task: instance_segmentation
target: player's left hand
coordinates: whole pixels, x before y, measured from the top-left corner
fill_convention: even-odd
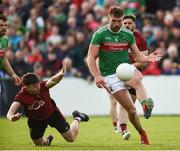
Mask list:
[[[100,75],[96,77],[94,77],[96,85],[98,88],[105,88],[108,92],[108,93],[112,94],[111,93],[107,86],[106,85],[106,84],[103,77]]]
[[[62,63],[62,68],[60,72],[63,77],[66,73],[66,62],[64,60]]]
[[[15,121],[19,120],[22,114],[23,113],[16,112],[18,113],[14,114],[11,118],[11,121]]]
[[[148,61],[151,62],[155,62],[160,61],[163,56],[163,51],[157,50],[155,51],[148,56]]]
[[[15,83],[15,85],[19,86],[19,84],[20,86],[22,82],[20,78],[19,78],[14,72],[11,76]]]

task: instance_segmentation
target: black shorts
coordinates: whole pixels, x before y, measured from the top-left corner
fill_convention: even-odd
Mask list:
[[[70,125],[69,124],[65,119],[64,117],[58,109],[55,109],[55,110],[50,117],[46,120],[40,121],[36,120],[28,119],[28,127],[29,125],[30,134],[31,138],[36,140],[37,139],[41,138],[44,134],[45,130],[49,124],[52,127],[56,128],[59,132],[59,133],[63,133],[68,131],[70,129]]]
[[[134,88],[132,88],[128,89],[128,90],[131,95],[135,95],[136,97],[136,92]]]

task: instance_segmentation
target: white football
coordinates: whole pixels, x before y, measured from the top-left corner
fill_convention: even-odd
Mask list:
[[[134,76],[135,72],[135,67],[134,66],[127,63],[123,63],[119,65],[116,70],[116,74],[119,79],[123,81],[128,81],[129,80]]]

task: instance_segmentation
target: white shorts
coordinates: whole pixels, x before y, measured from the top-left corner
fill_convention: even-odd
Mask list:
[[[111,75],[104,77],[106,84],[110,92],[113,94],[120,90],[127,89],[127,87],[125,85],[124,81],[122,81],[118,78],[116,74],[112,74],[114,75]]]

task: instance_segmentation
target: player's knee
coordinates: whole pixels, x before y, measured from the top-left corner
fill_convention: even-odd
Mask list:
[[[112,108],[116,108],[117,102],[112,102],[111,105]]]
[[[125,109],[121,104],[120,106],[120,110],[125,110]]]
[[[42,141],[33,141],[36,146],[43,146],[44,144],[44,142]]]
[[[111,105],[111,106],[115,107],[117,104],[117,103],[116,99],[112,96],[110,97]]]
[[[128,114],[132,116],[136,115],[137,113],[136,108],[134,107],[129,109],[128,110]]]
[[[132,82],[132,84],[133,88],[137,89],[141,84],[141,79],[137,78],[138,79],[134,79]]]
[[[75,141],[75,137],[70,137],[65,140],[68,142],[74,142]]]

